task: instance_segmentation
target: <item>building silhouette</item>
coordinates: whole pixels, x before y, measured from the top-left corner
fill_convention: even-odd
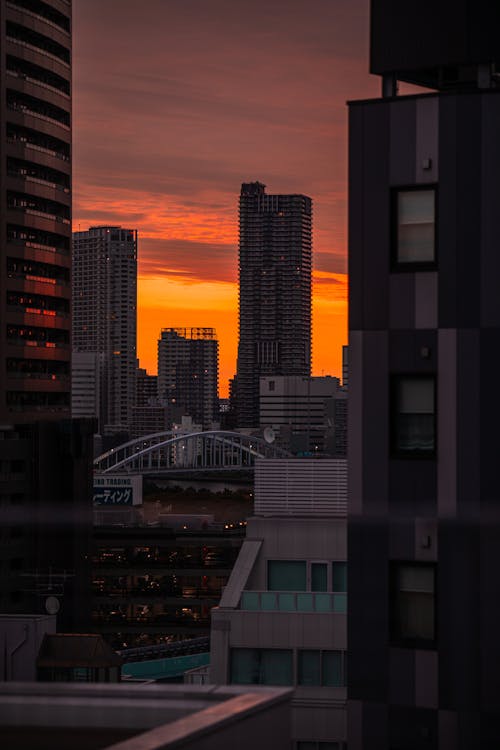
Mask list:
[[[162,329],[158,345],[158,393],[160,400],[167,407],[169,427],[173,421],[181,421],[182,416],[190,416],[194,422],[202,425],[204,429],[208,429],[213,421],[218,417],[218,342],[214,328],[190,327],[192,328],[168,328]]]
[[[239,215],[240,227],[239,252],[239,335],[236,388],[237,427],[257,427],[259,423],[259,377],[275,375],[310,375],[311,363],[311,238],[312,206],[311,199],[302,195],[267,195],[263,183],[243,183],[241,189]]]
[[[105,437],[128,432],[132,408],[135,404],[136,390],[137,282],[137,231],[115,226],[101,226],[73,233],[73,347],[75,354],[86,353],[95,353],[100,382],[99,430]],[[86,366],[83,358],[75,356],[73,381],[75,385],[82,376],[78,368]]]
[[[93,420],[70,420],[71,300],[71,87],[72,21],[71,2],[56,0],[0,0],[0,157],[0,252],[2,268],[0,281],[0,613],[45,612],[45,599],[52,593],[59,601],[58,627],[84,628],[90,605],[88,554],[91,524],[90,499]]]
[[[158,397],[158,379],[157,375],[149,375],[145,369],[138,367],[136,374],[136,402],[133,408],[130,426],[130,435],[131,439],[146,435],[168,430],[168,410],[160,401]]]
[[[0,36],[2,77],[0,85],[2,100],[0,111],[1,174],[0,248],[2,271],[0,278],[0,344],[1,356],[0,379],[0,422],[28,422],[42,417],[52,419],[70,414],[70,360],[71,180],[71,6],[67,3],[1,1]]]
[[[500,560],[498,434],[500,359],[499,245],[500,163],[500,91],[498,79],[500,7],[492,3],[399,3],[394,0],[372,0],[371,72],[382,77],[382,98],[350,103],[349,248],[350,298],[349,321],[349,486],[348,733],[350,750],[494,748],[500,745],[500,685],[497,666],[500,655],[500,604],[496,573]],[[435,91],[398,97],[398,81],[407,81]]]

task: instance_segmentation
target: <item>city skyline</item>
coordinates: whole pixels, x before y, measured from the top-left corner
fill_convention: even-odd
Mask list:
[[[75,2],[75,180],[74,230],[102,223],[133,225],[139,229],[139,282],[138,349],[141,366],[155,373],[157,336],[163,326],[216,326],[221,343],[221,395],[226,395],[227,379],[235,373],[237,338],[237,191],[242,181],[262,180],[273,193],[304,193],[312,196],[315,206],[313,297],[313,374],[341,374],[341,345],[346,342],[346,130],[345,99],[378,94],[378,81],[367,79],[368,0],[334,5],[318,0],[312,6],[301,0],[290,3],[284,16],[278,2],[266,4],[266,24],[258,4],[246,7],[219,0],[209,9],[198,0],[183,4],[152,2],[148,16],[140,15],[137,0],[121,3],[119,17],[111,3]]]

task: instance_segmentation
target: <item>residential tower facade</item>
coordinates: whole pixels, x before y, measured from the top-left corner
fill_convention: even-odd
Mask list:
[[[113,226],[100,226],[73,233],[73,348],[76,353],[92,352],[97,355],[100,383],[99,430],[104,436],[128,432],[131,413],[135,400],[137,358],[136,349],[137,323],[137,230]],[[75,366],[80,362],[76,357]]]
[[[275,375],[311,375],[311,326],[312,200],[304,195],[270,195],[265,193],[265,186],[258,182],[242,184],[239,211],[239,337],[236,384],[237,427],[257,427],[259,423],[259,377]]]
[[[0,90],[2,101],[0,112],[0,250],[2,269],[0,276],[0,415],[2,423],[31,421],[38,418],[55,419],[70,415],[70,371],[71,349],[70,333],[71,265],[71,56],[71,3],[59,0],[33,1],[19,0],[0,1]]]
[[[167,408],[169,422],[180,421],[183,416],[190,416],[193,422],[200,424],[207,430],[218,415],[218,343],[215,328],[191,327],[189,328],[166,328],[162,330],[158,344],[158,393],[160,400]]]

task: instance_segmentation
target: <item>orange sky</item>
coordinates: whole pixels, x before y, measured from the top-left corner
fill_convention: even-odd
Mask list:
[[[344,101],[378,94],[378,82],[367,75],[368,0],[287,0],[285,14],[282,0],[253,0],[252,4],[223,0],[147,0],[148,14],[140,0],[120,0],[120,14],[111,0],[74,0],[74,220],[76,229],[98,224],[116,224],[139,229],[138,352],[142,366],[155,373],[157,339],[162,326],[214,326],[220,341],[220,395],[227,395],[227,381],[235,372],[237,337],[237,207],[241,182],[264,181],[268,193],[303,193],[313,198],[314,273],[313,314],[313,374],[340,374],[341,347],[346,341],[346,173],[347,111]]]

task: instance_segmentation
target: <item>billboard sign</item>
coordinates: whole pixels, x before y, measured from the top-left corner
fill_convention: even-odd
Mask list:
[[[103,475],[97,474],[94,477],[93,502],[93,506],[131,506],[142,505],[142,475],[115,475],[107,474]]]

